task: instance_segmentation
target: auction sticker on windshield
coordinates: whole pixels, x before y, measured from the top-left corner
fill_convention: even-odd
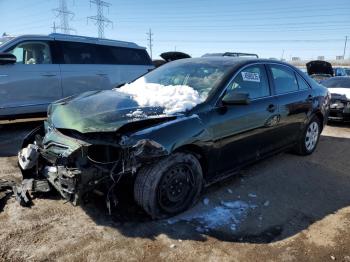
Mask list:
[[[260,82],[260,78],[259,73],[245,72],[241,72],[243,80],[244,81]]]

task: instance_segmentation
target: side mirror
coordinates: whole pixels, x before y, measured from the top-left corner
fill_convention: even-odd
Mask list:
[[[225,105],[246,105],[250,103],[250,101],[249,94],[247,93],[227,92],[229,93],[226,93],[222,100],[222,103]]]
[[[14,54],[4,53],[0,53],[0,65],[12,64],[16,63],[16,56],[12,55]]]

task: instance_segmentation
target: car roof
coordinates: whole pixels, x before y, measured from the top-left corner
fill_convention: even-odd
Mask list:
[[[246,64],[257,63],[271,63],[283,65],[286,65],[294,68],[293,66],[287,63],[270,59],[265,59],[250,57],[240,57],[218,56],[206,56],[208,57],[190,58],[182,59],[174,61],[173,63],[177,62],[178,63],[187,63],[191,62],[198,63],[211,63],[221,65],[226,65],[234,67],[238,66],[242,66]]]
[[[88,43],[105,45],[112,46],[124,47],[140,49],[145,49],[145,47],[140,46],[135,43],[131,42],[116,40],[107,39],[103,39],[92,37],[83,36],[77,35],[72,35],[56,33],[51,33],[53,34],[45,35],[29,34],[25,35],[21,35],[16,37],[5,43],[5,44],[9,44],[11,42],[16,42],[21,39],[26,40],[53,40],[68,41],[73,42]]]

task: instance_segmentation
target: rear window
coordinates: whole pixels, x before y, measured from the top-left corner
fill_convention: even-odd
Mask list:
[[[283,66],[275,65],[270,65],[272,75],[275,86],[276,92],[277,94],[281,94],[290,92],[299,90],[298,89],[298,84],[293,71],[287,67]]]
[[[96,45],[83,43],[73,42],[60,42],[62,50],[63,58],[63,63],[66,64],[96,64],[98,59],[97,57],[98,55],[95,46]]]

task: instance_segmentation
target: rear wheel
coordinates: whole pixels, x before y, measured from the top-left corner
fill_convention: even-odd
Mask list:
[[[174,215],[184,211],[195,203],[201,191],[203,178],[200,164],[196,157],[191,154],[183,153],[175,153],[155,163],[142,168],[137,175],[134,187],[134,197],[138,204],[153,218],[161,218]]]
[[[303,134],[298,143],[297,146],[296,150],[298,154],[303,155],[307,155],[312,154],[314,150],[315,150],[319,140],[319,138],[321,131],[321,126],[320,119],[317,117],[313,117],[303,132]]]

